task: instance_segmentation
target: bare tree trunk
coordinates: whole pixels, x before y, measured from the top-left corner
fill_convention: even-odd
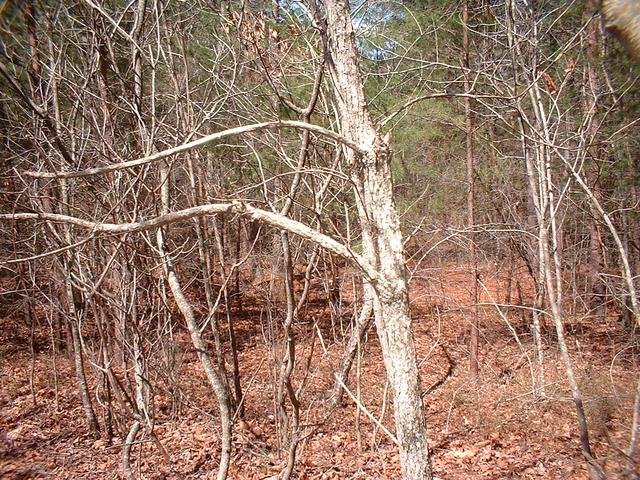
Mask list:
[[[544,242],[542,247],[544,258],[545,277],[548,296],[558,339],[558,344],[572,395],[577,415],[581,446],[583,455],[586,461],[590,479],[595,480],[601,480],[605,478],[601,468],[597,463],[591,447],[588,428],[582,394],[578,384],[576,380],[570,356],[564,335],[564,329],[562,321],[561,305],[556,298],[556,294],[552,280],[553,276],[551,269],[548,239],[544,234],[540,241]]]
[[[337,372],[332,394],[331,399],[334,406],[338,406],[342,404],[342,400],[344,393],[344,389],[343,384],[346,384],[355,356],[367,330],[371,324],[373,308],[373,299],[365,291],[365,298],[347,345],[343,354],[341,362]]]
[[[548,144],[551,143],[547,131],[546,114],[540,98],[539,88],[537,82],[532,85],[530,95],[534,108],[534,112],[538,123],[542,128],[547,144],[538,144],[535,153],[535,178],[539,181],[537,185],[531,187],[533,192],[538,192],[539,217],[540,226],[538,239],[540,256],[539,260],[544,276],[547,298],[549,302],[556,331],[561,355],[573,399],[578,420],[578,427],[583,455],[587,463],[587,469],[592,480],[600,480],[605,478],[601,468],[597,463],[591,448],[587,422],[581,390],[576,380],[571,359],[564,335],[562,308],[561,266],[557,250],[557,231],[555,218],[557,211],[557,206],[554,199]],[[534,79],[536,73],[534,68]]]
[[[291,477],[295,463],[296,453],[299,441],[299,430],[300,404],[293,386],[291,378],[296,363],[296,345],[293,324],[296,314],[293,278],[293,267],[289,236],[287,232],[281,232],[281,239],[283,251],[285,278],[284,285],[287,305],[285,318],[283,324],[284,344],[285,342],[284,357],[281,361],[276,401],[279,412],[280,430],[282,437],[281,442],[288,448],[287,464],[281,475],[282,480],[287,480]],[[287,396],[291,405],[291,415],[287,413],[286,400]]]
[[[478,311],[477,307],[478,299],[478,270],[474,230],[475,226],[475,164],[473,148],[473,122],[470,96],[466,96],[464,102],[465,114],[467,180],[468,189],[467,200],[467,226],[469,230],[470,250],[469,249],[471,288],[471,327],[470,350],[470,373],[473,380],[477,379],[479,366],[478,353]],[[463,57],[464,85],[465,93],[470,94],[472,88],[470,79],[469,58],[468,0],[465,0],[463,4],[462,20],[463,26]]]
[[[29,329],[29,348],[30,358],[29,381],[29,387],[34,407],[38,405],[37,400],[35,382],[35,365],[36,361],[35,342],[36,319],[33,308],[31,293],[25,280],[27,277],[32,278],[30,274],[31,269],[29,265],[25,265],[26,268],[19,268],[20,273],[19,277],[22,284],[22,288],[25,293],[25,297],[23,301],[23,313],[25,322]]]
[[[56,337],[56,330],[54,326],[60,317],[57,312],[46,315],[49,325],[49,331],[51,343],[53,384],[55,412],[56,416],[60,412],[59,391],[58,368],[58,361],[57,359],[59,351],[58,337]]]
[[[109,328],[105,309],[102,305],[98,305],[94,302],[92,306],[93,313],[100,340],[100,346],[97,360],[100,364],[101,369],[100,376],[100,382],[104,392],[102,400],[98,395],[98,402],[102,407],[103,411],[104,425],[104,437],[110,446],[111,440],[114,435],[113,426],[113,421],[114,415],[111,388],[107,371],[110,362],[109,347],[109,342],[107,337]]]
[[[69,280],[66,285],[67,289],[67,300],[69,304],[70,314],[69,322],[71,327],[73,346],[73,354],[76,377],[78,384],[78,388],[90,434],[96,439],[100,439],[99,426],[93,407],[84,368],[84,361],[82,351],[82,343],[80,337],[79,325],[80,321],[78,309],[73,302],[73,298],[72,287]]]
[[[135,440],[140,429],[140,422],[136,420],[132,425],[124,443],[123,454],[122,458],[124,474],[127,480],[135,480],[136,477],[131,467],[130,460],[131,449]]]
[[[225,387],[229,392],[229,386],[224,354],[224,348],[220,332],[218,317],[218,302],[214,300],[213,291],[210,276],[213,271],[210,260],[211,256],[207,239],[208,234],[206,228],[203,228],[203,224],[206,225],[206,218],[204,219],[196,219],[196,232],[198,239],[198,251],[201,263],[204,267],[203,276],[203,281],[205,292],[205,296],[209,313],[209,320],[213,337],[215,349],[217,366],[220,373],[220,379],[227,386]],[[226,280],[223,286],[223,291],[226,313],[230,318],[227,284]],[[225,277],[224,260],[222,256],[224,252],[220,250],[219,254],[220,262],[223,268],[222,272]],[[236,403],[242,400],[238,397],[238,388],[236,388]],[[234,377],[237,372],[234,369]],[[216,222],[215,218],[212,222]]]
[[[89,432],[96,439],[100,438],[99,425],[93,407],[85,373],[80,334],[80,321],[85,312],[80,297],[80,293],[72,284],[71,277],[78,267],[78,263],[72,254],[66,251],[64,259],[61,263],[61,274],[64,279],[65,296],[67,301],[67,317],[70,336],[68,347],[74,363],[79,393],[85,414]],[[43,104],[45,100],[41,87],[41,71],[40,50],[36,28],[37,13],[33,0],[29,0],[25,5],[25,21],[27,25],[31,55],[31,96],[32,100],[28,100],[32,109]],[[53,138],[53,143],[67,163],[71,163],[71,155],[58,136],[59,126],[59,118],[56,78],[52,75],[50,84],[52,107],[54,119],[47,115],[42,118],[42,125]],[[52,197],[59,202],[56,206],[65,213],[69,213],[69,199],[65,180],[58,180],[53,189]],[[50,226],[51,235],[59,241],[63,238],[67,245],[73,244],[68,227],[60,236],[54,228]],[[26,100],[30,96],[17,84],[15,84]],[[39,134],[41,127],[37,127]]]
[[[397,211],[393,199],[393,189],[390,163],[392,154],[388,142],[375,128],[369,115],[358,65],[358,54],[347,0],[325,0],[326,22],[325,43],[330,60],[330,68],[343,134],[367,151],[363,156],[351,150],[345,153],[353,171],[352,180],[361,193],[363,215],[361,221],[370,222],[372,248],[366,253],[370,262],[378,267],[382,280],[373,286],[374,295],[373,302],[375,319],[389,381],[394,391],[395,420],[403,479],[408,480],[431,479],[432,475],[414,341],[412,331],[402,238]],[[313,2],[317,14],[315,20],[321,21],[317,3]]]
[[[585,70],[586,79],[584,93],[585,104],[584,109],[584,117],[591,117],[588,129],[588,134],[592,145],[589,149],[591,153],[587,177],[589,181],[591,190],[598,201],[602,200],[602,190],[600,185],[598,159],[603,158],[606,154],[600,146],[601,142],[598,139],[601,126],[598,117],[599,106],[597,100],[600,96],[596,62],[598,62],[600,37],[597,22],[592,21],[587,24],[586,35],[586,56],[588,60],[585,64]],[[602,239],[602,230],[596,209],[591,205],[591,214],[589,229],[590,244],[589,259],[589,293],[591,297],[588,302],[589,306],[593,309],[597,317],[604,320],[605,312],[605,287],[601,279],[601,274],[605,265],[604,245]]]
[[[176,274],[170,257],[166,250],[163,230],[158,228],[157,237],[158,249],[162,257],[166,277],[175,301],[186,322],[192,341],[208,380],[217,397],[220,415],[222,433],[221,440],[222,445],[217,477],[218,480],[225,480],[227,476],[231,457],[232,425],[232,415],[229,395],[225,382],[221,379],[220,374],[215,368],[208,350],[202,338],[200,327],[196,318],[192,305],[184,294],[179,280]],[[161,193],[162,209],[165,214],[169,211],[169,186],[168,167],[163,163],[161,171]]]
[[[230,396],[231,405],[234,409],[239,407],[238,414],[240,417],[244,417],[244,402],[242,402],[242,392],[237,347],[237,341],[231,313],[232,302],[230,298],[228,285],[230,280],[230,276],[234,275],[236,282],[236,287],[234,295],[238,300],[238,311],[242,312],[242,306],[238,280],[239,270],[237,266],[228,272],[225,256],[225,237],[223,234],[224,222],[222,222],[222,228],[218,226],[218,219],[213,219],[213,228],[219,262],[223,278],[222,293],[222,297],[224,303],[232,362],[233,393],[233,397]],[[238,257],[239,253],[238,251],[236,257],[236,262],[240,261]],[[217,318],[213,318],[211,323],[217,322]],[[240,229],[237,234],[240,235]],[[225,382],[228,382],[225,377]]]
[[[224,384],[226,390],[230,393],[225,360],[224,348],[221,336],[218,315],[219,299],[214,299],[211,278],[214,272],[209,245],[209,231],[207,227],[207,219],[195,218],[195,228],[198,241],[198,251],[200,262],[203,267],[202,276],[209,315],[209,319],[214,341],[217,366],[221,380]],[[181,91],[181,85],[184,85],[184,105],[179,101],[177,107],[184,110],[183,116],[183,133],[186,137],[196,130],[191,94],[189,62],[184,37],[179,39],[180,54],[182,61],[182,78],[178,78],[177,74],[172,75],[176,92]],[[227,282],[225,278],[222,288],[232,352],[235,398],[230,397],[231,409],[240,404],[239,415],[243,417],[243,410],[241,400],[242,395],[237,357],[237,349],[231,316]],[[202,183],[198,183],[199,174],[205,169],[194,167],[194,158],[199,166],[202,160],[201,156],[196,152],[187,152],[187,167],[194,206],[202,204],[205,198],[209,199],[210,193]],[[223,276],[226,277],[224,250],[217,226],[217,219],[213,219],[213,227],[219,259]]]

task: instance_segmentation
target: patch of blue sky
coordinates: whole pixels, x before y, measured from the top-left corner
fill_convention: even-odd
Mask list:
[[[387,35],[387,26],[391,22],[403,19],[407,15],[401,1],[373,0],[350,0],[352,20],[356,37],[356,43],[362,55],[371,60],[383,60],[394,56],[399,44]],[[307,24],[311,21],[312,15],[306,2],[298,0],[280,0],[280,7],[286,10],[302,24]]]

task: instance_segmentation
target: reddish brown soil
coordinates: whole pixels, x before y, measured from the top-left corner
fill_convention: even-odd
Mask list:
[[[537,400],[532,393],[533,339],[518,308],[505,309],[503,319],[494,306],[481,307],[481,375],[477,386],[468,380],[468,277],[466,272],[449,267],[422,270],[415,275],[412,285],[412,302],[418,355],[424,388],[436,384],[449,371],[448,355],[453,363],[452,375],[424,399],[435,473],[438,479],[586,479],[585,464],[580,453],[574,412],[554,334],[548,326],[545,333],[546,398]],[[35,404],[29,388],[30,355],[28,345],[29,331],[14,314],[2,318],[0,354],[1,393],[0,440],[0,478],[103,479],[122,478],[120,438],[93,441],[86,434],[71,361],[63,354],[57,357],[59,401],[57,410],[47,323],[43,321],[37,332],[35,368]],[[330,412],[326,400],[343,345],[338,341],[340,325],[331,325],[328,312],[320,303],[308,312],[308,323],[299,327],[297,386],[307,376],[301,396],[304,435],[294,479],[399,479],[398,456],[392,441],[348,399],[345,407]],[[577,376],[584,391],[594,449],[612,478],[618,478],[625,464],[616,449],[627,449],[634,384],[638,375],[638,339],[623,331],[613,314],[606,322],[567,316],[568,337]],[[219,430],[215,402],[184,331],[177,335],[183,350],[179,366],[182,397],[170,399],[159,378],[156,384],[156,433],[171,456],[172,465],[165,464],[154,445],[145,438],[134,450],[132,459],[144,479],[214,479],[219,451]],[[245,297],[245,314],[237,319],[241,346],[240,363],[246,395],[246,418],[236,423],[231,479],[275,479],[284,462],[278,455],[273,408],[273,349],[269,347],[257,306],[261,301],[256,297]],[[393,432],[392,405],[385,399],[385,374],[375,333],[370,331],[361,362],[360,400],[378,419],[385,404],[384,424]],[[505,279],[499,285],[485,270],[486,288],[480,302],[504,301]],[[311,335],[316,335],[309,369],[305,369],[311,350]],[[314,315],[319,324],[322,340],[310,322]],[[349,383],[356,393],[355,366]],[[531,290],[520,273],[524,292]]]

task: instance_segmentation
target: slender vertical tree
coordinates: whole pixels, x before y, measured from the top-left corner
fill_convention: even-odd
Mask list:
[[[464,0],[462,13],[463,33],[462,65],[463,69],[465,96],[464,100],[465,118],[465,129],[467,180],[467,224],[470,247],[469,254],[470,263],[471,313],[470,366],[471,377],[476,379],[478,375],[479,360],[478,343],[478,269],[476,249],[476,238],[474,234],[475,224],[475,163],[473,145],[473,124],[471,98],[472,89],[469,59],[469,0]]]
[[[363,155],[349,149],[346,154],[353,182],[357,191],[357,204],[363,235],[363,252],[381,274],[381,281],[372,286],[375,319],[389,381],[394,391],[395,420],[403,475],[405,479],[431,479],[432,475],[422,400],[411,321],[402,237],[398,215],[394,200],[391,167],[392,154],[389,136],[385,136],[375,126],[370,116],[358,62],[359,57],[351,18],[348,0],[326,0],[324,4],[324,16],[317,2],[312,1],[316,21],[322,30],[343,135],[363,148]]]

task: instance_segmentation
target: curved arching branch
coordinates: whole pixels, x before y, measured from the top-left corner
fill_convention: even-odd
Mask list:
[[[362,271],[367,281],[379,287],[383,287],[383,280],[375,268],[363,257],[335,239],[312,228],[300,222],[280,214],[260,209],[238,201],[226,203],[208,204],[197,206],[136,222],[118,224],[97,222],[66,215],[51,213],[22,213],[0,214],[0,221],[14,221],[37,220],[74,225],[91,231],[96,234],[112,234],[133,233],[161,227],[169,224],[209,215],[217,215],[225,213],[237,214],[255,221],[289,232],[317,245],[345,259]]]
[[[170,156],[204,146],[226,138],[263,130],[286,128],[291,128],[313,132],[330,138],[351,148],[359,154],[365,154],[366,150],[361,146],[333,131],[319,126],[299,121],[273,121],[243,126],[229,129],[205,136],[199,139],[138,159],[100,167],[71,172],[42,172],[26,171],[25,175],[35,178],[74,178],[92,176],[148,164],[166,158]]]

